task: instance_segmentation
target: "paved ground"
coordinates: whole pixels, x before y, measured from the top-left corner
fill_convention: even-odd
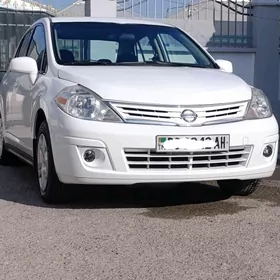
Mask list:
[[[71,190],[76,199],[68,205],[57,207],[51,207],[41,203],[35,189],[32,169],[26,166],[13,167],[0,167],[0,279],[10,280],[33,279],[39,280],[74,279],[88,280],[121,279],[191,280],[260,279],[265,280],[280,279],[280,184],[276,181],[264,181],[261,188],[250,198],[224,198],[214,184],[203,185],[195,184],[188,185],[182,190],[173,186],[157,187],[144,186],[135,188],[99,188],[94,191],[84,188],[80,189],[79,196]],[[280,180],[280,171],[273,177]]]

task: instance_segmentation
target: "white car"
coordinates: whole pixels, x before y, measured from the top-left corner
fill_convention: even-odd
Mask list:
[[[232,73],[232,63],[222,60],[214,60],[195,40],[178,28],[160,23],[121,19],[63,18],[56,17],[40,19],[27,31],[20,43],[1,83],[0,92],[0,164],[8,163],[12,153],[35,167],[41,196],[47,203],[55,203],[62,200],[69,184],[112,185],[132,185],[138,183],[157,183],[202,181],[217,180],[221,189],[229,194],[249,195],[256,189],[259,179],[270,177],[275,171],[278,152],[278,125],[266,96],[262,91],[251,86]]]

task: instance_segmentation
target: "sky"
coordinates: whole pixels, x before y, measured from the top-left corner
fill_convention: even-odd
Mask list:
[[[55,8],[60,9],[62,9],[71,4],[76,1],[74,0],[41,0],[37,1],[39,0],[35,1],[43,4],[50,5],[51,5]]]
[[[174,8],[177,6],[181,7],[187,5],[185,4],[189,2],[192,0],[147,0],[145,1],[141,0],[141,2],[146,2],[142,4],[142,9],[147,9],[145,7],[149,6],[150,7],[149,11],[155,10],[155,3],[159,3],[157,5],[157,9],[156,9],[159,14],[163,12],[160,10],[162,10],[166,11],[169,7],[173,7]],[[77,0],[34,0],[37,2],[48,5],[52,5],[55,8],[60,10],[70,5],[76,1]],[[139,1],[133,0],[127,0],[126,2],[128,3],[127,6],[128,6],[132,3],[136,3]],[[134,11],[138,13],[139,5],[136,7]],[[198,0],[193,0],[191,1],[195,2]],[[125,1],[123,0],[119,2],[123,2]]]

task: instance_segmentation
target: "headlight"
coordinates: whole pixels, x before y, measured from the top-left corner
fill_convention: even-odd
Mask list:
[[[95,93],[81,86],[77,85],[64,88],[57,96],[55,100],[58,106],[66,113],[76,118],[96,121],[113,122],[122,122],[121,118],[111,109],[105,104],[102,101]]]
[[[267,118],[272,116],[272,111],[270,103],[268,99],[264,93],[259,89],[252,87],[252,96],[250,104],[247,112],[246,119],[254,119]]]

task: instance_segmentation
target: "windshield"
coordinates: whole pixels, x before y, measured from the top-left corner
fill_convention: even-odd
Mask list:
[[[216,68],[216,66],[212,61],[191,38],[175,27],[139,24],[128,24],[87,22],[53,23],[52,26],[55,55],[57,63],[64,65],[145,65],[172,66],[183,66],[207,68]]]

